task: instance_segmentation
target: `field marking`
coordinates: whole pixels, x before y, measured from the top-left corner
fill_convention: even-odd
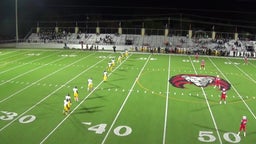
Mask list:
[[[0,59],[0,61],[4,61],[6,59],[13,58],[11,57],[16,57],[17,55],[21,55],[26,54],[26,52],[24,53],[20,53],[6,57]],[[16,50],[12,52],[7,53],[9,54],[15,52],[17,52],[17,50]]]
[[[91,54],[87,56],[82,58],[83,59],[79,59],[79,60],[72,63],[68,65],[66,65],[66,66],[59,69],[50,74],[46,75],[47,76],[40,78],[42,79],[38,79],[38,80],[33,82],[29,85],[17,91],[11,95],[1,100],[0,99],[0,103],[1,103],[12,97],[17,94],[30,87],[34,85],[40,81],[47,78],[52,75],[70,66],[71,65],[76,63],[90,56],[91,55],[93,54]]]
[[[238,96],[243,102],[244,104],[247,108],[254,118],[255,120],[256,118],[256,117],[252,110],[251,109],[247,104],[240,94],[234,86],[232,84],[232,86],[234,90]],[[209,58],[208,58],[211,62],[216,68],[223,76],[230,84],[231,82],[229,80],[222,72],[214,62]]]
[[[252,80],[253,83],[256,83],[256,81],[252,78],[245,72],[240,68],[236,65],[235,66],[238,70],[239,68],[239,71],[243,73],[245,75],[251,80]],[[228,60],[230,61],[229,58]],[[232,61],[231,60],[231,62],[232,62]]]
[[[201,89],[203,93],[206,103],[212,119],[213,121],[214,126],[219,140],[220,144],[222,144],[222,140],[219,132],[218,127],[217,125],[213,114],[211,108],[207,97],[203,87],[201,87]],[[193,63],[191,61],[191,64],[196,74],[198,74]],[[191,59],[191,57],[189,56],[190,61]]]
[[[26,73],[24,73],[17,75],[17,76],[5,81],[6,82],[0,83],[0,86],[13,80],[27,74],[34,71],[46,66],[47,66],[52,63],[54,63],[63,59],[65,58],[59,58],[59,59],[52,61],[51,62],[40,66],[25,72]]]
[[[104,60],[105,59],[101,60],[96,63],[90,67],[86,69],[79,74],[74,77],[66,82],[66,83],[62,85],[58,88],[53,91],[48,95],[35,104],[31,107],[29,108],[13,120],[0,129],[0,132],[10,125],[26,113],[33,109],[34,108],[45,100],[49,97],[53,95],[56,92],[72,81],[84,73],[90,69],[95,65],[96,65]],[[74,63],[78,62],[86,58],[91,55],[93,54],[91,54],[86,57],[80,59],[68,65],[67,66],[67,67]],[[59,71],[62,69],[57,70]]]
[[[168,74],[167,79],[168,77],[167,81],[166,92],[166,97],[165,112],[164,124],[163,137],[163,144],[167,143],[166,142],[166,138],[167,124],[168,113],[169,99],[169,95],[170,85],[169,81],[170,77],[170,66],[171,56],[169,56],[168,67]]]
[[[136,85],[137,81],[145,68],[145,67],[149,61],[151,56],[152,55],[149,55],[147,60],[144,65],[141,69],[132,86],[130,89],[129,93],[127,95],[120,108],[113,121],[103,140],[102,139],[102,143],[100,144],[104,144],[109,134],[117,120],[117,119],[119,116],[127,101],[132,91],[131,90],[133,90],[134,86]]]
[[[1,71],[0,74],[7,72],[12,70],[23,66],[36,61],[42,59],[52,56],[54,54],[50,55],[47,55],[47,56],[36,59],[27,63],[24,63],[21,65],[16,66],[11,68],[4,71]],[[23,57],[26,58],[28,57]],[[15,61],[17,61],[16,59]]]
[[[90,93],[86,96],[85,97],[70,113],[54,128],[40,143],[41,144],[45,142],[57,129],[58,128],[63,124],[61,123],[64,123],[67,118],[83,103],[100,85],[105,81],[102,80]],[[115,68],[109,75],[109,76],[121,66],[121,64],[123,64],[126,60],[126,58],[123,62],[122,60],[122,63]],[[106,59],[106,58],[103,59],[99,61],[102,61]],[[91,66],[91,67],[95,67],[93,66],[95,65]]]

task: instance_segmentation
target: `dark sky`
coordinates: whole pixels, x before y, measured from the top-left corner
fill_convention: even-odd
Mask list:
[[[166,17],[181,13],[185,15],[194,15],[212,18],[210,17],[229,19],[246,20],[244,21],[256,22],[256,0],[167,0],[118,0],[120,1],[114,0],[18,0],[19,24],[19,30],[22,36],[29,31],[30,28],[35,26],[37,21],[49,21],[82,20],[96,15],[110,19],[129,19],[137,16],[144,17]],[[6,36],[14,38],[15,34],[15,0],[0,0],[0,37]]]

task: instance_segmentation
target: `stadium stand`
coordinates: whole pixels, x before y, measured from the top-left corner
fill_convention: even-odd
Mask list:
[[[128,34],[106,33],[87,33],[79,31],[78,33],[73,32],[73,33],[65,31],[63,27],[63,32],[55,32],[54,28],[45,28],[41,28],[40,32],[36,32],[30,33],[25,42],[18,45],[21,47],[27,47],[28,44],[33,47],[38,48],[60,48],[83,49],[97,49],[104,50],[113,50],[113,45],[117,46],[117,50],[122,50],[127,49],[133,51],[149,52],[149,49],[153,49],[155,53],[158,52],[158,48],[160,48],[160,52],[165,53],[193,54],[197,52],[200,54],[212,55],[221,56],[237,56],[241,57],[245,56],[252,57],[256,57],[255,50],[256,52],[256,41],[251,41],[247,39],[240,40],[239,38],[235,40],[234,38],[226,37],[217,37],[213,39],[208,36],[211,32],[197,31],[190,37],[187,35],[183,36],[179,36],[174,34],[169,34],[168,36],[162,35],[155,35]],[[83,43],[83,47],[81,46]]]

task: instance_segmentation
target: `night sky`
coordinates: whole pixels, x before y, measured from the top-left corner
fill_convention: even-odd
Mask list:
[[[168,17],[175,13],[189,14],[207,17],[211,17],[229,19],[235,19],[243,21],[247,21],[256,26],[256,0],[174,0],[124,0],[49,0],[18,0],[19,24],[19,32],[21,37],[28,33],[31,27],[35,27],[37,21],[49,21],[82,20],[96,15],[110,19],[128,19],[136,17],[154,17],[159,16]],[[15,0],[0,0],[0,39],[6,38],[10,39],[15,37]]]

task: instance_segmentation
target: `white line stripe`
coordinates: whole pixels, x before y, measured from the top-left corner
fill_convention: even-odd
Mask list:
[[[1,103],[12,97],[17,94],[30,87],[43,80],[44,79],[45,79],[54,74],[68,67],[73,64],[78,62],[90,56],[89,54],[88,56],[78,60],[79,61],[76,61],[70,64],[65,66],[66,67],[62,67],[62,68],[57,70],[50,74],[49,74],[42,78],[34,82],[31,82],[31,84],[27,86],[22,89],[21,89],[18,91],[17,91],[11,95],[7,97],[2,100],[0,100],[0,104]],[[39,84],[41,83],[37,84],[37,85],[41,85]]]
[[[210,106],[208,99],[204,90],[202,86],[201,89],[205,98],[206,103],[208,107],[208,109],[210,113],[211,117],[213,121],[214,126],[218,136],[218,138],[220,142],[220,144],[222,144],[222,140],[217,126],[215,119]],[[190,63],[191,63],[196,74],[198,74],[195,68],[190,56],[189,55]]]
[[[235,87],[232,85],[232,87],[236,93],[243,102],[244,104],[250,112],[254,118],[255,120],[256,118],[256,117],[252,110],[251,109],[244,100]],[[229,83],[231,83],[228,79],[224,74],[217,66],[210,58],[208,58],[211,62],[223,76]]]
[[[63,124],[61,123],[65,123],[64,122],[77,108],[91,95],[104,81],[101,81],[87,96],[73,109],[74,110],[70,112],[57,126],[39,143],[41,144],[45,142],[57,129],[59,127]],[[115,68],[109,75],[110,76],[116,69],[117,71],[117,67],[118,69],[124,61],[122,61],[122,63]],[[103,59],[103,60],[107,58],[107,57]]]
[[[109,134],[117,120],[117,119],[119,116],[127,101],[134,87],[136,83],[143,71],[145,67],[150,59],[151,55],[149,55],[149,58],[148,56],[147,60],[139,73],[134,82],[131,88],[130,89],[130,90],[124,101],[119,110],[111,125],[104,138],[101,144],[104,144]]]
[[[6,82],[0,83],[0,86],[11,81],[20,77],[27,74],[32,72],[43,67],[47,66],[52,63],[54,63],[63,59],[65,58],[60,58],[54,61],[51,61],[51,62],[44,65],[42,65],[40,66],[25,72],[19,75],[17,75],[17,76],[5,81]]]
[[[167,87],[166,90],[166,101],[165,114],[164,125],[163,140],[163,144],[167,143],[166,142],[166,130],[167,132],[166,128],[167,130],[167,124],[168,112],[169,98],[168,100],[169,96],[169,91],[170,85],[169,81],[170,77],[170,63],[171,59],[170,61],[171,56],[169,56],[168,71]]]
[[[239,72],[240,71],[245,75],[251,80],[254,82],[252,83],[256,83],[256,81],[252,78],[245,72],[240,68],[236,65],[235,66],[238,70],[239,68]],[[228,59],[231,63],[232,61]]]
[[[78,77],[92,67],[92,66],[88,68],[81,73],[77,75],[70,80],[68,81],[60,87],[56,89],[51,93],[42,99],[34,105],[21,114],[6,125],[0,129],[0,132],[10,125],[25,114],[26,113],[33,109],[34,108],[45,100],[57,91],[64,87],[64,86],[70,82]],[[81,60],[87,58],[85,57],[75,62],[74,63],[81,61]],[[103,61],[103,60],[99,61],[95,64],[95,65],[100,62]],[[67,66],[67,67],[71,65],[71,64]],[[59,71],[62,69],[57,70]],[[48,77],[47,75],[46,77]]]
[[[10,71],[17,68],[21,67],[30,63],[36,62],[37,61],[51,56],[55,54],[54,52],[54,54],[45,56],[46,57],[42,57],[38,59],[36,59],[25,64],[25,63],[22,64],[11,68],[4,71],[1,71],[0,74],[2,74],[6,72]],[[26,56],[25,58],[27,58]],[[17,61],[16,59],[15,61]]]

